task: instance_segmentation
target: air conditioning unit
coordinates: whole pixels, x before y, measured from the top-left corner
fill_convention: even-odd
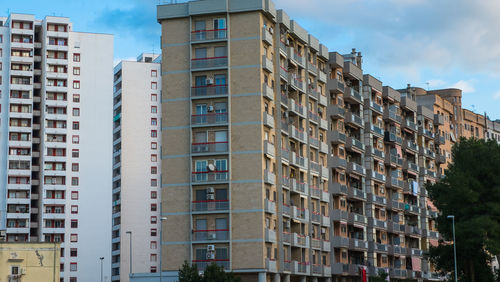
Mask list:
[[[214,83],[214,79],[212,78],[207,78],[206,80],[206,84],[209,85],[213,85]]]
[[[207,190],[207,194],[214,194],[215,193],[215,189],[212,187],[208,187]]]
[[[213,112],[214,111],[214,107],[210,105],[209,107],[208,105],[208,110],[209,112]]]
[[[207,252],[206,256],[207,260],[211,260],[215,259],[215,253],[211,252]]]
[[[207,250],[208,252],[212,252],[215,251],[215,245],[207,245]]]
[[[207,194],[207,198],[206,196],[207,200],[215,200],[215,195],[213,194]]]
[[[208,239],[211,240],[215,240],[216,238],[216,233],[209,233],[208,235]]]
[[[20,274],[22,275],[26,274],[26,269],[25,268],[21,268],[20,270]]]
[[[273,34],[273,28],[271,27],[269,27],[269,33],[272,34]]]
[[[325,234],[326,233],[326,229],[321,228],[323,229],[321,229],[321,234]]]

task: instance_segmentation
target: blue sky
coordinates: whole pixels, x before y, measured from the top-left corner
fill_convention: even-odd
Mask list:
[[[275,0],[276,8],[284,8],[288,14],[333,51],[343,54],[354,48],[363,53],[364,63],[363,68],[365,73],[369,73],[396,89],[406,87],[407,83],[428,89],[455,87],[463,90],[463,106],[479,113],[487,112],[491,119],[500,119],[500,42],[498,31],[500,27],[500,1],[494,0],[471,1],[466,0],[309,0]],[[165,0],[91,0],[81,1],[43,0],[24,0],[20,1],[1,1],[0,8],[5,16],[9,12],[33,13],[40,18],[46,15],[66,16],[71,18],[74,30],[79,31],[110,33],[115,35],[115,61],[134,58],[141,52],[159,52],[160,27],[156,20],[156,4]]]

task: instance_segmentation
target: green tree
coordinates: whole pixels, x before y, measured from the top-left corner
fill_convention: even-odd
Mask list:
[[[202,275],[200,275],[196,266],[197,265],[190,266],[186,260],[179,270],[179,282],[242,282],[241,278],[237,277],[236,278],[232,272],[225,272],[224,268],[218,265],[214,262],[207,266]]]
[[[369,280],[371,282],[384,282],[388,281],[386,279],[388,275],[385,271],[380,270],[378,273],[378,276],[371,276]]]
[[[433,185],[426,185],[431,200],[440,212],[436,220],[438,230],[445,241],[452,242],[452,221],[446,217],[454,214],[455,220],[458,275],[461,281],[474,282],[483,282],[494,281],[494,276],[489,266],[491,254],[500,254],[500,146],[492,141],[487,142],[483,140],[462,138],[452,149],[452,163],[445,172],[445,177]],[[436,247],[431,247],[429,252],[430,260],[440,272],[453,274],[454,268],[453,245],[444,243]]]

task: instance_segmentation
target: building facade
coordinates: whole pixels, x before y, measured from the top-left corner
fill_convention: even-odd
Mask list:
[[[486,129],[485,138],[488,140],[493,140],[497,142],[498,143],[500,143],[500,120],[495,120],[493,121],[486,117]]]
[[[11,242],[53,242],[61,244],[60,277],[65,281],[91,281],[98,279],[99,256],[105,256],[109,265],[109,251],[112,239],[105,235],[111,232],[110,217],[96,216],[111,213],[111,193],[102,193],[111,186],[111,124],[112,88],[113,40],[112,35],[72,32],[72,25],[68,18],[46,16],[43,20],[35,19],[34,15],[12,14],[6,18],[1,18],[0,35],[1,96],[0,171],[0,229],[6,230],[6,241]],[[101,122],[108,119],[109,123]]]
[[[162,51],[166,64],[162,65],[163,82],[162,165],[162,215],[167,216],[162,243],[163,271],[170,276],[187,260],[202,270],[213,261],[248,281],[359,281],[362,275],[375,275],[380,271],[388,272],[392,280],[436,280],[440,278],[423,254],[430,246],[439,244],[435,218],[438,212],[429,200],[424,185],[438,181],[451,161],[451,148],[469,127],[464,121],[473,122],[480,132],[480,118],[473,119],[461,107],[461,90],[447,89],[429,91],[409,85],[403,89],[396,90],[363,71],[361,54],[354,49],[348,55],[330,51],[282,10],[275,10],[272,1],[208,0],[158,6],[158,20],[162,27]],[[484,136],[485,125],[478,138]]]
[[[60,253],[61,251],[59,243],[34,243],[24,242],[20,243],[14,242],[0,242],[0,281],[18,282],[23,281],[29,282],[44,281],[56,282],[60,280]]]
[[[130,263],[129,258],[133,256],[133,272],[156,272],[159,267],[159,236],[161,220],[159,211],[161,195],[160,182],[161,165],[160,156],[161,136],[160,132],[161,108],[161,102],[160,55],[143,53],[134,61],[122,61],[114,68],[113,145],[113,216],[112,239],[112,281],[129,281]]]

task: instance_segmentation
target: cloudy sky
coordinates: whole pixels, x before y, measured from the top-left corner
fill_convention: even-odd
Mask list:
[[[479,113],[487,112],[492,119],[500,119],[500,53],[500,1],[496,0],[350,0],[275,0],[276,8],[284,8],[287,13],[332,50],[343,54],[351,51],[354,47],[364,55],[364,72],[369,73],[396,89],[405,87],[407,83],[428,89],[455,87],[463,90],[463,106]],[[66,16],[71,18],[75,30],[115,34],[115,61],[135,58],[140,52],[158,52],[160,28],[155,19],[156,5],[166,0],[72,0],[24,0],[20,1],[1,1],[0,8],[5,16],[9,12],[33,13],[40,17],[47,15]]]

